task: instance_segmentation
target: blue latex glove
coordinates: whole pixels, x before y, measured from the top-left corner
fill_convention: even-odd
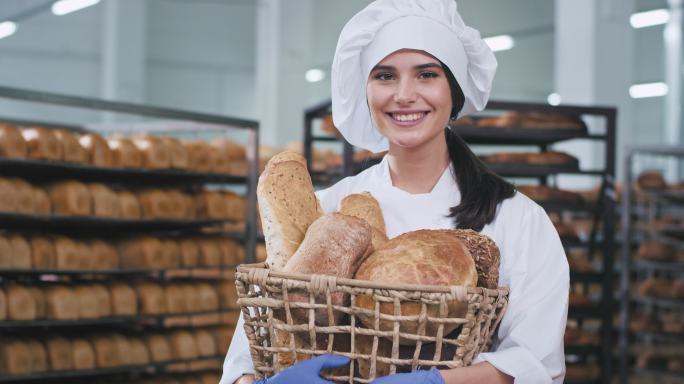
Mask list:
[[[445,384],[444,380],[439,372],[435,367],[429,370],[419,370],[409,373],[401,373],[378,378],[372,381],[371,384]]]
[[[337,355],[326,354],[307,360],[297,363],[273,376],[268,378],[255,381],[254,384],[306,384],[310,383],[319,384],[333,384],[333,382],[323,379],[320,375],[320,371],[324,369],[334,368],[342,366],[350,362],[349,358]]]

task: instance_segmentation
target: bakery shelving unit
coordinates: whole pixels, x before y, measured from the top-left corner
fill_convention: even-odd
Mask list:
[[[592,360],[600,364],[600,374],[596,377],[576,380],[565,377],[567,383],[611,383],[613,368],[613,340],[612,327],[614,302],[613,298],[614,270],[613,261],[615,202],[614,184],[615,176],[616,109],[609,107],[575,106],[551,106],[547,104],[491,101],[481,116],[476,116],[473,124],[451,127],[471,146],[483,145],[492,146],[534,146],[541,152],[549,151],[554,144],[571,140],[581,140],[600,143],[604,150],[603,166],[599,169],[580,169],[576,167],[556,166],[534,166],[517,164],[493,164],[489,167],[500,175],[509,178],[522,178],[536,180],[542,185],[550,185],[556,175],[580,175],[594,178],[600,183],[599,196],[595,202],[572,203],[557,201],[539,202],[549,212],[570,212],[589,216],[592,223],[590,232],[585,238],[571,237],[562,239],[566,251],[573,248],[581,248],[586,250],[592,262],[601,264],[596,271],[579,272],[571,271],[571,284],[583,286],[587,291],[589,286],[599,287],[600,291],[599,299],[590,305],[570,306],[569,319],[577,320],[580,324],[589,319],[600,323],[600,339],[590,345],[566,345],[566,359],[581,363]],[[315,129],[316,121],[330,114],[331,102],[327,101],[307,109],[304,115],[304,152],[311,170],[314,144],[318,142],[343,142],[343,164],[340,168],[321,172],[311,172],[314,183],[322,186],[355,174],[379,161],[371,158],[360,163],[353,161],[354,147],[342,139],[331,135],[322,134]],[[502,111],[535,112],[592,118],[603,122],[597,131],[555,128],[551,125],[537,128],[477,126],[477,119]],[[599,251],[603,254],[602,258],[595,256]]]
[[[665,213],[681,219],[684,215],[684,191],[664,189],[634,189],[630,186],[635,185],[635,160],[642,156],[684,160],[684,146],[651,145],[630,147],[624,158],[624,176],[625,188],[622,204],[621,235],[624,240],[621,251],[620,300],[619,347],[620,367],[620,383],[627,383],[636,377],[650,377],[654,382],[679,383],[684,382],[684,370],[674,371],[668,370],[663,366],[638,366],[634,360],[636,353],[651,348],[658,350],[678,345],[680,350],[678,355],[681,360],[681,351],[684,347],[684,339],[681,332],[668,332],[662,329],[644,329],[637,331],[630,326],[637,311],[646,316],[656,316],[664,312],[679,314],[679,322],[684,322],[684,297],[658,297],[635,292],[634,288],[643,278],[666,277],[670,279],[684,278],[684,260],[647,260],[636,257],[635,242],[641,240],[649,240],[668,245],[673,251],[684,252],[684,223],[680,222],[667,227],[658,226],[655,220]]]
[[[238,131],[246,136],[246,174],[204,173],[187,170],[112,168],[53,161],[8,158],[0,157],[0,177],[17,177],[39,183],[60,180],[68,178],[86,182],[99,182],[130,187],[182,187],[191,193],[204,185],[215,187],[236,186],[245,190],[246,209],[244,224],[225,219],[121,219],[97,217],[13,213],[0,212],[0,232],[55,234],[80,237],[84,235],[106,240],[136,234],[165,238],[181,236],[205,236],[230,238],[244,249],[242,261],[254,262],[257,236],[256,225],[256,189],[258,166],[258,123],[254,121],[143,105],[42,92],[0,86],[0,98],[24,102],[119,113],[146,118],[169,119],[221,136]],[[147,331],[164,332],[209,327],[211,331],[232,326],[238,313],[236,308],[220,304],[218,309],[207,310],[63,320],[45,319],[0,321],[0,339],[28,337],[37,340],[56,334],[79,338],[85,332],[122,332],[127,335],[144,335]],[[137,281],[155,282],[161,286],[170,282],[182,284],[203,283],[212,287],[233,279],[235,266],[223,263],[194,267],[118,269],[38,269],[16,268],[0,269],[0,283],[39,287],[57,282],[67,286],[71,284],[107,284],[111,282],[126,283]],[[109,379],[113,382],[131,382],[135,378],[169,373],[219,371],[225,352],[220,346],[214,356],[202,355],[192,358],[180,359],[176,358],[143,364],[76,370],[63,370],[10,375],[0,372],[0,383],[60,382],[70,383]],[[82,126],[49,121],[19,120],[0,116],[0,122],[18,125],[61,129],[81,134],[90,132],[87,125]],[[150,134],[174,134],[154,126]],[[185,135],[197,132],[180,132]]]

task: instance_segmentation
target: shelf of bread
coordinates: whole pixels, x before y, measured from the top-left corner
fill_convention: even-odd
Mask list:
[[[42,381],[97,376],[138,373],[181,372],[190,372],[220,369],[223,358],[221,346],[225,344],[222,339],[231,335],[222,327],[180,330],[164,332],[147,332],[143,334],[127,334],[116,332],[100,332],[89,334],[68,335],[50,334],[27,337],[14,337],[5,339],[0,347],[0,382]]]
[[[33,178],[50,179],[78,178],[82,180],[134,184],[162,184],[225,183],[245,183],[247,173],[246,152],[244,146],[224,138],[218,138],[209,143],[201,140],[181,140],[171,136],[156,136],[144,134],[130,136],[114,135],[106,138],[94,132],[86,133],[48,127],[23,127],[0,123],[0,172],[4,175],[21,175]]]

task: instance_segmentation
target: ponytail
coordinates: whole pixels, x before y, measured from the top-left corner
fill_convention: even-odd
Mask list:
[[[450,213],[448,217],[452,218],[457,229],[471,229],[480,232],[486,224],[491,223],[495,218],[498,206],[503,200],[513,197],[515,193],[514,185],[495,174],[474,154],[460,136],[447,127],[445,131],[445,138],[455,179],[458,185],[461,196],[461,201],[459,205],[450,208]],[[465,102],[465,97],[453,74],[446,65],[442,64],[449,81],[452,95],[452,120],[456,119]]]

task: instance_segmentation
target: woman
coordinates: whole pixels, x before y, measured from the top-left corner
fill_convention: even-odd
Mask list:
[[[417,229],[470,228],[488,236],[496,242],[501,252],[500,285],[510,287],[509,303],[490,352],[480,354],[469,367],[398,374],[376,379],[378,383],[562,383],[565,369],[562,339],[566,323],[569,282],[568,266],[559,237],[544,210],[487,169],[460,138],[446,127],[452,120],[485,108],[497,63],[491,51],[473,28],[465,26],[453,0],[378,0],[353,17],[341,32],[332,68],[333,118],[336,126],[350,143],[374,152],[389,150],[381,163],[317,193],[325,212],[335,211],[339,201],[349,194],[368,191],[380,202],[389,238]],[[251,361],[242,323],[239,323],[224,365],[224,377],[220,384],[251,382]],[[347,358],[326,355],[298,364],[269,379],[268,383],[278,384],[315,382],[326,383],[319,375],[320,369],[346,364]]]

